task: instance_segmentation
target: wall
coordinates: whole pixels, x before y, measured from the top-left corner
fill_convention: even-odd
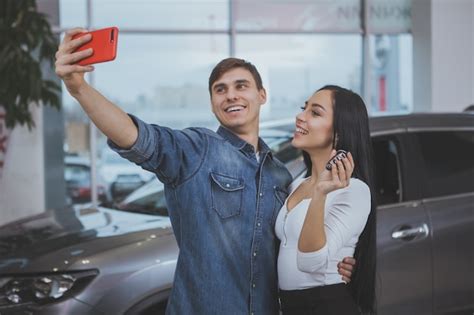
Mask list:
[[[412,10],[413,18],[414,104],[414,110],[418,112],[432,111],[437,112],[460,112],[470,104],[474,104],[474,0],[414,0]]]
[[[7,141],[6,152],[4,159],[4,166],[0,180],[0,204],[1,206],[0,225],[7,222],[32,214],[44,211],[45,200],[44,185],[44,166],[43,135],[42,131],[43,123],[43,111],[36,106],[32,106],[32,115],[37,127],[31,132],[25,127],[16,127],[11,131]]]

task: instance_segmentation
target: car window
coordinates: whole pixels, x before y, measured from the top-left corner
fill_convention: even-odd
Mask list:
[[[373,144],[375,163],[375,187],[377,204],[381,205],[397,203],[402,200],[401,187],[401,179],[399,165],[399,151],[397,143],[394,138],[385,138],[377,138],[373,139]]]
[[[441,132],[421,132],[416,134],[426,171],[426,179],[425,188],[423,193],[425,198],[432,197],[436,197],[461,193],[474,192],[474,132],[470,131],[454,132],[443,131]]]
[[[77,182],[89,181],[90,177],[89,168],[85,166],[79,165],[65,165],[65,171],[64,175],[66,181],[79,181]]]

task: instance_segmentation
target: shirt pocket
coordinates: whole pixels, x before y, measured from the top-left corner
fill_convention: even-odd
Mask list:
[[[274,204],[272,222],[272,226],[274,226],[276,220],[279,212],[283,206],[288,196],[288,191],[277,186],[274,186]]]
[[[212,207],[223,220],[240,214],[242,206],[243,191],[244,187],[243,180],[233,177],[219,174],[211,172],[211,191]]]

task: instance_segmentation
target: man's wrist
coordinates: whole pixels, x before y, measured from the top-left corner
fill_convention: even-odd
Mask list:
[[[66,85],[67,88],[69,92],[75,99],[79,100],[84,94],[88,86],[89,86],[87,82],[85,81],[79,85],[75,88],[71,89]]]

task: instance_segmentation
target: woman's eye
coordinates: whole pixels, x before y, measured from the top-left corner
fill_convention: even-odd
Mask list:
[[[312,115],[315,116],[319,116],[319,113],[316,111],[312,111]]]
[[[304,108],[306,107],[302,106],[299,108],[303,111],[306,109]]]

